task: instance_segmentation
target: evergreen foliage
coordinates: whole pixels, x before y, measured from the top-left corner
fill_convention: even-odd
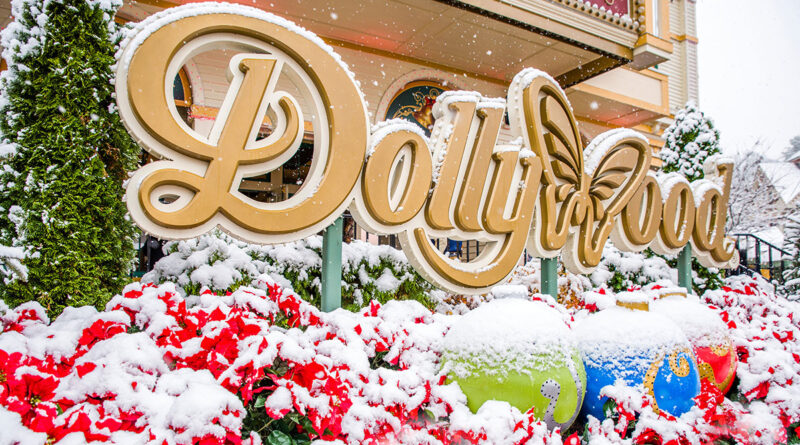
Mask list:
[[[686,177],[690,182],[704,178],[703,164],[707,158],[720,152],[719,143],[719,132],[714,127],[713,122],[700,111],[695,103],[690,101],[684,108],[677,112],[674,123],[664,131],[665,144],[659,155],[663,161],[662,171],[667,172],[678,172]]]
[[[174,283],[179,292],[185,295],[198,295],[206,288],[217,294],[232,292],[242,286],[250,286],[262,278],[275,281],[285,289],[292,291],[308,302],[319,307],[321,290],[322,240],[320,236],[314,236],[292,243],[263,246],[242,242],[216,229],[207,234],[192,239],[168,242],[163,249],[166,256],[157,261],[152,271],[142,276],[142,283]],[[377,246],[358,240],[343,244],[342,283],[342,307],[355,312],[375,300],[382,304],[392,300],[415,300],[432,310],[438,301],[429,295],[434,288],[413,269],[402,252],[387,245]]]
[[[784,231],[784,249],[791,254],[791,258],[784,258],[784,260],[788,260],[791,265],[783,274],[785,281],[783,285],[779,290],[784,294],[791,295],[797,295],[800,291],[800,217],[796,216],[788,218]]]
[[[662,171],[666,173],[677,172],[687,177],[690,182],[704,178],[703,164],[709,157],[720,152],[719,141],[719,131],[715,129],[712,120],[699,110],[695,102],[689,101],[682,110],[676,113],[675,122],[664,131],[665,145],[659,154],[663,162]],[[718,289],[723,283],[723,276],[718,269],[703,267],[694,256],[692,262],[694,292],[701,296],[707,290]],[[677,259],[671,259],[667,262],[673,267],[677,267]]]
[[[126,132],[114,108],[112,82],[117,25],[112,20],[122,1],[66,0],[13,0],[12,7],[13,22],[2,32],[3,56],[9,66],[0,79],[0,130],[3,136],[0,153],[0,244],[22,248],[25,253],[24,264],[28,270],[27,281],[13,280],[0,290],[0,297],[12,305],[36,299],[52,314],[57,314],[66,306],[94,305],[99,307],[124,285],[133,257],[134,228],[126,217],[122,185],[127,170],[135,166],[139,149]]]

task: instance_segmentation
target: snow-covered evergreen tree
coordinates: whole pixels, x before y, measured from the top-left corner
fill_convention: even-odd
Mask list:
[[[790,253],[790,257],[784,258],[791,265],[788,269],[784,271],[784,284],[780,290],[785,294],[796,295],[800,292],[800,215],[788,218],[784,231],[784,249]]]
[[[676,114],[674,123],[664,131],[665,144],[659,154],[663,162],[662,169],[665,173],[672,172],[677,172],[687,177],[690,182],[704,178],[703,165],[706,159],[712,155],[720,152],[719,143],[719,132],[714,127],[712,120],[699,110],[695,102],[690,101]],[[701,296],[706,290],[719,288],[722,284],[723,275],[716,269],[706,268],[699,264],[696,258],[692,258],[693,286],[696,293]],[[668,263],[675,268],[677,263],[674,259]]]
[[[662,171],[667,172],[678,172],[692,181],[703,178],[703,163],[710,156],[720,152],[719,143],[719,132],[714,127],[713,122],[700,111],[694,102],[690,101],[676,114],[674,123],[666,129],[663,135],[665,139],[665,145],[659,154],[663,162]]]
[[[122,1],[70,0],[12,0],[13,20],[2,32],[1,41],[8,68],[0,78],[0,131],[3,135],[0,157],[0,244],[22,248],[25,254],[23,262],[28,271],[27,281],[15,280],[0,289],[6,302],[13,305],[36,299],[53,314],[68,305],[101,305],[124,284],[133,256],[133,227],[126,217],[126,210],[121,200],[126,171],[134,166],[139,150],[124,129],[114,109],[112,80],[117,26],[112,20]]]

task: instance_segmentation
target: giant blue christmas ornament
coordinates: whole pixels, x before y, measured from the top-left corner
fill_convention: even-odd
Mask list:
[[[559,312],[543,303],[513,298],[497,300],[484,304],[465,315],[452,327],[444,339],[443,356],[443,369],[447,372],[450,381],[457,382],[467,398],[467,406],[476,413],[487,400],[504,401],[524,412],[531,410],[552,429],[556,427],[566,430],[578,416],[583,401],[586,378],[583,366],[568,329]]]
[[[587,378],[586,395],[582,412],[600,419],[604,418],[604,404],[608,399],[600,394],[603,387],[620,382],[631,387],[638,386],[654,399],[654,408],[678,416],[690,410],[694,403],[693,398],[700,393],[700,380],[696,361],[687,338],[676,324],[664,316],[649,312],[650,295],[640,292],[625,292],[617,295],[617,305],[589,316],[575,325],[573,332],[585,366]]]

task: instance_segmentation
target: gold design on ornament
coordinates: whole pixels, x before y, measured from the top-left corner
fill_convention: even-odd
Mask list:
[[[728,387],[733,379],[736,375],[736,360],[738,359],[736,356],[736,351],[733,350],[733,345],[731,345],[731,350],[728,368],[728,375],[722,383],[719,389],[722,390]]]
[[[645,376],[643,383],[646,390],[652,401],[652,407],[654,412],[657,413],[660,411],[655,397],[654,388],[654,383],[657,376],[659,370],[663,362],[664,354],[659,354],[650,366]]]
[[[717,383],[715,374],[710,364],[704,362],[698,364],[699,373],[701,379],[709,381],[713,383],[719,387],[719,384]]]
[[[729,364],[729,371],[727,376],[718,389],[723,390],[728,387],[731,381],[735,376],[735,368],[738,358],[732,344],[728,341],[730,353]]]
[[[687,355],[691,356],[692,352],[686,348],[680,348],[682,349],[677,349],[670,354],[669,359],[669,363],[670,369],[673,373],[679,377],[685,377],[689,375],[690,369],[690,364],[687,358],[679,355],[681,352]]]
[[[729,353],[730,349],[731,349],[730,344],[717,344],[710,346],[711,352],[720,357],[724,356]]]

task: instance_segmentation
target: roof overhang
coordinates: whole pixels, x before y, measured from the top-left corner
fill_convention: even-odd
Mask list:
[[[401,0],[391,1],[373,0],[333,2],[329,0],[233,0],[233,2],[256,7],[289,19],[319,35],[335,46],[361,47],[365,50],[394,55],[432,67],[479,78],[507,83],[524,67],[534,67],[550,73],[564,87],[570,86],[632,61],[638,33],[561,4],[542,1],[450,0]],[[184,0],[140,0],[126,2],[118,14],[123,20],[138,21],[161,9],[192,2]]]
[[[596,76],[568,89],[567,93],[576,116],[587,120],[607,123],[614,126],[631,127],[669,115],[668,77],[650,70],[638,71],[626,68],[619,68],[612,71]]]

